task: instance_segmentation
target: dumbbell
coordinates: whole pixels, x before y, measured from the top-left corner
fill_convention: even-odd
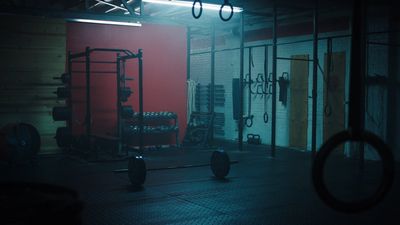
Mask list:
[[[128,172],[128,176],[130,181],[133,186],[140,186],[144,184],[146,177],[148,171],[164,170],[189,168],[210,166],[211,170],[215,177],[219,179],[223,179],[229,174],[230,170],[230,165],[238,163],[238,161],[230,161],[228,154],[222,150],[217,150],[212,153],[212,155],[210,159],[210,163],[205,164],[191,165],[175,166],[159,168],[146,169],[146,165],[145,161],[142,156],[130,157],[128,164],[128,169],[115,170],[112,172],[117,173]]]

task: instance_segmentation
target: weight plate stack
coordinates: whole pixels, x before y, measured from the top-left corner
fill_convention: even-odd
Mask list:
[[[71,74],[67,72],[58,77],[53,78],[59,80],[60,80],[64,86],[58,87],[55,93],[58,99],[70,100],[71,96]],[[71,132],[70,127],[60,127],[57,128],[55,137],[58,147],[65,148],[71,146],[72,142],[72,136]],[[68,125],[72,117],[72,110],[70,106],[62,106],[58,107],[54,107],[52,111],[53,121],[66,121]]]

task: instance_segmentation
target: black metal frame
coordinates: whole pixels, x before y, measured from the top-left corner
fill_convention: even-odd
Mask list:
[[[115,138],[119,139],[118,140],[118,153],[121,153],[122,143],[121,132],[122,128],[121,117],[121,110],[122,105],[120,100],[121,82],[126,77],[121,77],[121,61],[124,66],[127,59],[133,59],[137,58],[139,61],[139,105],[140,117],[139,121],[140,125],[140,130],[139,134],[140,142],[140,150],[143,150],[143,89],[142,78],[143,74],[142,63],[142,51],[140,48],[137,54],[135,54],[129,50],[125,49],[107,48],[94,48],[86,47],[85,51],[72,54],[69,50],[68,55],[68,71],[71,77],[69,84],[71,88],[72,74],[77,71],[72,71],[72,67],[73,63],[85,63],[85,71],[86,81],[86,107],[85,126],[86,128],[85,135],[88,139],[87,145],[89,151],[92,151],[90,138],[92,137],[91,122],[92,118],[91,105],[91,90],[90,85],[91,77],[91,73],[98,73],[103,71],[92,71],[90,66],[92,63],[103,64],[116,64],[117,69],[114,73],[116,74],[117,84],[117,133]],[[116,53],[117,61],[91,61],[90,54],[95,52],[105,52]],[[74,60],[74,59],[85,57],[85,61]],[[72,127],[71,121],[68,126]],[[70,101],[67,105],[71,106]],[[107,73],[111,73],[111,71],[106,71]]]

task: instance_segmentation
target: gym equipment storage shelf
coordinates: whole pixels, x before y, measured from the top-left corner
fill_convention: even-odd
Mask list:
[[[162,134],[175,133],[175,140],[176,146],[179,146],[179,130],[177,114],[173,112],[143,112],[143,122],[145,123],[143,127],[143,134],[148,135],[157,135]],[[140,132],[140,127],[138,124],[139,117],[139,113],[135,112],[131,120],[127,120],[127,124],[123,128],[122,134],[123,132],[124,139],[128,139],[138,135]],[[169,123],[173,120],[173,124]]]

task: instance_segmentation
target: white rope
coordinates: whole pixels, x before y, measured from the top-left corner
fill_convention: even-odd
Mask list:
[[[196,109],[196,88],[197,83],[193,80],[187,80],[187,123],[189,122],[191,113]]]

